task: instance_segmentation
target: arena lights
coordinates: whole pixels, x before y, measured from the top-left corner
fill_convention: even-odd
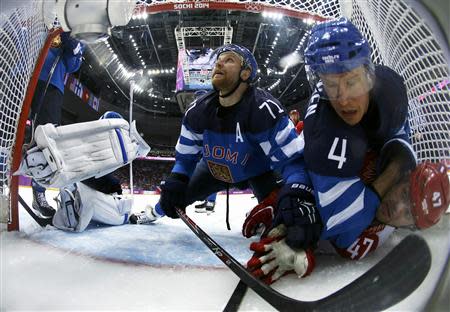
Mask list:
[[[169,69],[149,69],[147,72],[147,73],[149,76],[153,76],[167,74],[173,74],[175,72],[175,68],[173,67]]]
[[[268,90],[269,91],[270,91],[280,84],[281,79],[277,79],[277,81],[267,88]]]
[[[140,61],[144,69],[148,68],[147,67],[147,66],[143,59],[142,60],[142,55],[141,55],[139,50],[137,46],[137,44],[133,36],[130,33],[129,38],[130,39],[131,39],[132,46],[133,46]]]
[[[134,14],[132,15],[131,19],[133,20],[140,19],[144,20],[148,18],[148,14],[146,12],[142,12],[144,13]]]
[[[275,12],[263,11],[262,14],[263,17],[272,19],[276,20],[280,20],[282,19],[284,15],[280,13]]]
[[[299,43],[296,49],[294,50],[296,51],[300,51],[300,50],[307,39],[310,35],[311,33],[310,29],[309,31],[306,31],[299,42]]]
[[[274,40],[272,44],[271,50],[269,51],[269,55],[267,57],[265,61],[266,67],[269,64],[270,60],[270,59],[272,56],[274,50],[277,45],[279,37],[280,37],[280,33],[277,32],[277,33]]]

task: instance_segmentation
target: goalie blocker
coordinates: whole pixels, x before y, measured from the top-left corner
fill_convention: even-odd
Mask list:
[[[36,182],[45,187],[64,187],[70,184],[93,177],[100,177],[123,166],[140,156],[145,156],[151,149],[139,134],[134,121],[131,125],[118,114],[108,112],[105,119],[56,127],[51,124],[42,125],[37,127],[35,133],[36,146],[26,152],[19,169],[15,174],[30,176],[34,178]]]

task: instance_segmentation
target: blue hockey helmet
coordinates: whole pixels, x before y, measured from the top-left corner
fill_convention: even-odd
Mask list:
[[[337,74],[350,71],[362,65],[366,65],[371,66],[371,50],[367,41],[360,32],[350,21],[345,18],[339,18],[341,19],[320,23],[313,27],[304,55],[305,57],[305,63],[314,74]]]
[[[250,68],[251,72],[249,79],[247,81],[252,83],[255,79],[257,74],[258,66],[255,58],[251,51],[246,48],[246,47],[234,44],[227,44],[218,48],[215,53],[217,57],[221,54],[225,52],[234,52],[241,56],[243,59],[242,69]]]
[[[106,112],[99,118],[100,120],[105,119],[112,119],[116,118],[120,119],[124,119],[122,115],[116,112],[112,111],[108,111]]]

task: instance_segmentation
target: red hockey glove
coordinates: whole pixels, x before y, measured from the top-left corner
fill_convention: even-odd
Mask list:
[[[291,273],[295,273],[300,277],[304,277],[310,274],[313,270],[315,266],[315,260],[314,255],[311,249],[304,250],[299,248],[295,250],[286,245],[284,237],[286,232],[286,228],[283,224],[270,231],[267,238],[263,238],[259,242],[255,242],[250,245],[250,249],[255,252],[251,259],[247,263],[247,267],[253,276],[260,279],[267,284],[271,284],[283,276]]]
[[[242,232],[243,236],[248,238],[262,232],[262,234],[264,237],[271,228],[273,217],[274,219],[278,189],[273,191],[260,203],[251,210],[247,215],[243,225]]]

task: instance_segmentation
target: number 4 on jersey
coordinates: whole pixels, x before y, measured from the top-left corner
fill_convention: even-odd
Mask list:
[[[346,156],[345,158],[346,153],[347,139],[342,139],[342,143],[340,155],[335,154],[339,141],[339,137],[335,137],[334,141],[330,150],[328,154],[328,159],[338,161],[338,169],[342,169],[343,165],[346,161]]]

